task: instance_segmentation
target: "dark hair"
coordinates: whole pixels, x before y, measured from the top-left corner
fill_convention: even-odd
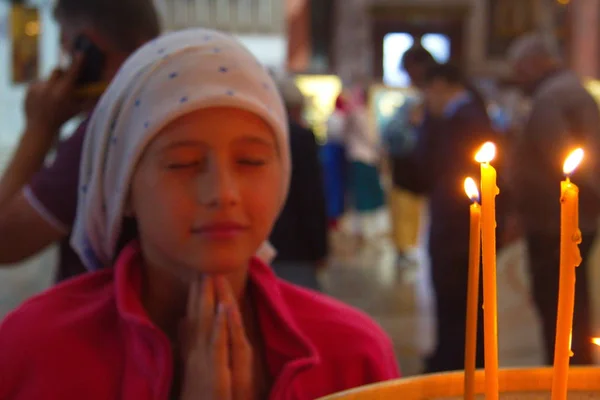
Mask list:
[[[438,79],[442,80],[447,83],[453,85],[458,85],[463,86],[465,90],[471,94],[476,103],[485,109],[487,107],[487,103],[480,91],[465,75],[459,67],[453,64],[448,63],[444,64],[437,64],[428,68],[425,74],[425,84],[429,84]]]
[[[428,68],[425,73],[425,83],[428,84],[435,80],[442,80],[447,83],[451,84],[460,85],[466,85],[466,80],[463,73],[460,68],[452,64],[447,63],[445,64],[439,64],[433,65]]]
[[[400,63],[400,68],[406,69],[407,64],[429,66],[437,65],[437,62],[430,52],[421,45],[417,44],[405,51],[401,58]]]
[[[144,43],[151,40],[160,35],[161,28],[157,11],[152,0],[57,0],[54,10],[54,15],[57,20],[61,20],[68,24],[88,24],[111,43],[117,49],[129,53],[133,52]]]

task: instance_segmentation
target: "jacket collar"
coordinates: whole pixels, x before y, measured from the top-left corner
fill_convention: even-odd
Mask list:
[[[272,360],[277,359],[280,367],[293,365],[294,369],[299,368],[304,369],[318,364],[320,360],[316,348],[299,327],[281,289],[280,281],[269,267],[255,256],[250,262],[249,271],[249,279],[254,288],[252,294],[258,313],[259,322],[267,354],[267,359],[274,374],[280,372],[278,367],[274,367]],[[132,323],[152,328],[158,330],[150,320],[141,302],[141,261],[139,243],[133,242],[122,251],[117,260],[115,267],[115,285],[117,310],[121,318]]]

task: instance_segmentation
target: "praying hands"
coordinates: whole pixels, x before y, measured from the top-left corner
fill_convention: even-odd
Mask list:
[[[245,332],[239,308],[229,283],[222,277],[204,277],[193,282],[189,290],[187,316],[182,327],[183,357],[185,369],[181,400],[205,399],[234,400],[249,400],[253,398],[252,363],[252,349]]]

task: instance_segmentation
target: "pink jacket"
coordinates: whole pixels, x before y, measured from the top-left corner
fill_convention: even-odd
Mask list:
[[[168,399],[172,377],[172,354],[170,344],[165,335],[151,323],[139,299],[140,284],[139,249],[134,244],[123,251],[114,268],[88,274],[59,285],[28,301],[7,317],[0,327],[0,400],[111,400]],[[252,259],[249,277],[257,290],[253,290],[266,347],[266,359],[274,380],[270,399],[285,400],[309,400],[350,388],[399,377],[399,373],[391,342],[378,325],[365,315],[341,303],[311,291],[305,290],[277,279],[269,268],[257,259]]]

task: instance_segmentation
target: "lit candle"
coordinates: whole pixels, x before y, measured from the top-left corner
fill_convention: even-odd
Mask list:
[[[476,154],[475,160],[481,164],[481,184],[482,214],[481,221],[482,243],[483,278],[484,316],[484,347],[485,369],[485,400],[497,400],[499,395],[498,372],[498,347],[497,324],[497,298],[496,275],[496,233],[495,198],[499,192],[496,182],[496,171],[490,164],[496,153],[496,146],[490,142],[486,142]]]
[[[575,282],[576,276],[575,269],[581,262],[581,258],[578,245],[581,241],[581,235],[578,222],[578,200],[579,190],[577,186],[571,182],[569,176],[575,170],[582,160],[584,154],[582,149],[577,149],[570,154],[564,162],[563,171],[566,177],[561,183],[561,198],[560,265],[557,323],[553,373],[552,400],[563,400],[567,398],[569,360],[571,353],[571,335],[575,296]]]
[[[481,217],[481,208],[479,204],[479,192],[475,181],[471,178],[466,178],[464,185],[465,191],[467,195],[472,201],[470,208],[470,233],[469,256],[468,284],[467,301],[466,335],[465,342],[465,367],[464,390],[464,398],[468,400],[473,400],[475,397],[475,380],[477,337],[477,321],[479,294],[480,243],[481,239],[480,221]]]

